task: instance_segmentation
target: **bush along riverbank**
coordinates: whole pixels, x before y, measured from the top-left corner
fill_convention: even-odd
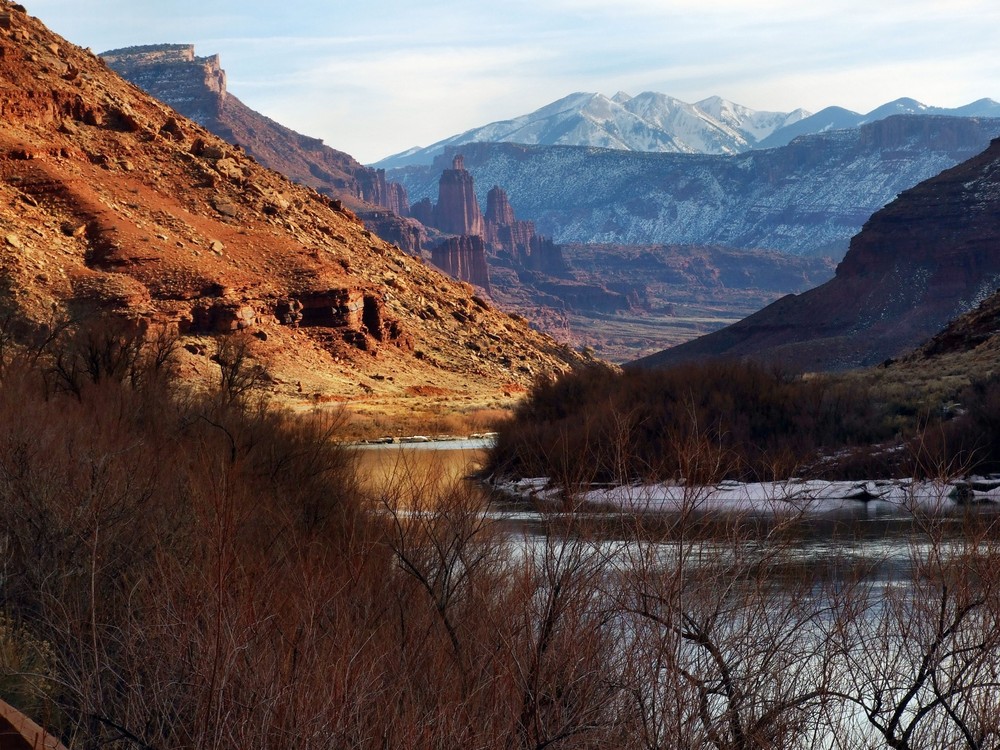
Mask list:
[[[242,378],[238,362],[219,355],[220,385],[207,393],[189,394],[171,370],[170,341],[105,335],[57,338],[35,348],[0,348],[0,695],[73,748],[492,748],[808,748],[836,742],[846,748],[988,747],[1000,741],[1000,534],[986,515],[949,521],[918,511],[902,557],[890,566],[876,549],[847,556],[837,544],[821,565],[787,534],[784,519],[762,532],[733,515],[707,526],[694,511],[697,493],[656,534],[621,514],[614,536],[580,522],[575,514],[543,515],[544,533],[517,533],[497,517],[471,482],[438,482],[429,472],[368,492],[358,480],[358,451],[339,446],[341,425],[320,415],[295,416],[273,409]],[[693,473],[695,455],[681,451],[671,461]]]

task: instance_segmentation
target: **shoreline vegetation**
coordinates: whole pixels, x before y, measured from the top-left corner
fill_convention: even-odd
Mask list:
[[[71,748],[535,748],[808,748],[831,745],[846,748],[991,747],[1000,740],[1000,548],[996,516],[968,513],[944,520],[915,504],[901,563],[890,565],[878,545],[843,553],[834,539],[822,561],[802,554],[793,517],[760,527],[738,513],[707,521],[697,512],[702,492],[692,483],[670,518],[655,526],[619,513],[613,535],[573,513],[541,514],[542,530],[519,533],[495,520],[477,485],[430,471],[402,471],[380,488],[364,488],[355,450],[339,444],[345,427],[332,414],[294,415],[272,408],[259,396],[250,364],[219,349],[217,386],[199,395],[186,391],[171,372],[172,339],[95,329],[65,332],[35,348],[0,343],[0,695]],[[744,429],[737,423],[730,432],[681,429],[658,445],[656,467],[694,477],[717,477],[774,461],[768,450],[752,450],[748,465],[733,459],[727,437]],[[632,475],[628,455],[562,437],[542,456],[569,470],[568,449],[591,470]],[[520,429],[559,388],[589,396],[610,376],[588,372],[559,384],[541,384],[512,423]],[[801,386],[781,375],[723,370],[776,396]],[[834,391],[806,388],[823,408]],[[505,427],[496,438],[500,450],[514,443]],[[860,401],[836,414],[866,414]],[[713,376],[701,371],[693,382],[712,384]],[[587,412],[588,398],[565,401]],[[578,433],[567,405],[564,426]],[[532,438],[559,433],[551,424]]]
[[[785,481],[791,478],[849,480],[947,478],[1000,471],[1000,377],[993,375],[956,386],[950,402],[938,402],[937,395],[851,375],[796,375],[749,362],[727,361],[685,365],[659,370],[618,370],[599,365],[585,367],[561,378],[538,383],[506,423],[501,425],[485,471],[501,480],[543,477],[568,488],[601,484],[625,486],[647,483],[707,485],[725,481],[748,483]]]

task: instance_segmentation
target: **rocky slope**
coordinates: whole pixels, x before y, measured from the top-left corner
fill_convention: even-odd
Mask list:
[[[196,57],[193,44],[164,44],[123,48],[100,53],[110,68],[156,98],[230,143],[239,145],[258,162],[322,193],[341,200],[365,221],[371,230],[411,253],[419,252],[423,235],[422,227],[405,219],[409,207],[405,189],[386,180],[384,171],[363,166],[349,155],[325,145],[322,140],[301,134],[251,109],[226,89],[226,77],[218,55]]]
[[[851,238],[870,215],[904,190],[981,151],[1000,131],[1000,120],[933,116],[895,116],[853,129],[799,138],[787,146],[733,156],[643,153],[570,147],[479,143],[462,147],[466,168],[474,175],[481,202],[490,186],[503,185],[522,218],[534,221],[539,231],[560,243],[670,244],[723,245],[739,248],[768,248],[794,254],[826,254],[841,258]],[[404,183],[413,201],[436,193],[439,173],[454,155],[450,150],[432,168],[416,167],[389,171],[389,177]]]
[[[830,370],[870,365],[905,352],[939,331],[951,320],[975,308],[1000,287],[1000,256],[995,252],[1000,239],[1000,138],[983,153],[901,194],[896,200],[872,216],[852,243],[833,280],[800,296],[790,295],[742,321],[712,334],[638,361],[638,366],[659,366],[710,356],[741,356],[778,360],[806,370]],[[950,346],[947,334],[934,345],[944,351]],[[981,335],[991,326],[988,311],[979,316],[987,321]]]
[[[182,335],[182,376],[198,383],[218,377],[211,356],[215,340],[245,329],[253,356],[269,368],[271,389],[285,400],[343,402],[358,410],[423,409],[430,388],[445,405],[496,404],[527,386],[538,373],[564,369],[579,360],[571,352],[472,295],[471,287],[455,282],[375,236],[341,203],[285,179],[118,77],[98,57],[59,38],[16,6],[0,0],[0,305],[19,319],[42,327],[64,317],[80,320],[101,312],[130,321],[138,329],[172,328]]]

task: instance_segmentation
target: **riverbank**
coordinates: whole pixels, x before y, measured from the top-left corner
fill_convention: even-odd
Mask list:
[[[704,513],[744,513],[758,515],[827,515],[864,508],[871,515],[911,515],[917,512],[948,513],[972,507],[1000,509],[1000,475],[924,481],[901,479],[842,481],[791,479],[782,481],[749,483],[725,481],[710,485],[689,485],[673,483],[658,483],[587,487],[567,496],[566,489],[546,478],[526,478],[496,482],[491,485],[493,489],[508,498],[538,505],[597,510],[605,509],[633,513],[674,513],[685,511]]]

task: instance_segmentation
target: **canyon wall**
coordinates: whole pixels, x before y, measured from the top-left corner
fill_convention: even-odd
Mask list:
[[[431,249],[432,263],[453,277],[480,287],[489,293],[491,288],[484,244],[481,236],[471,235],[463,235],[455,237],[449,237]]]
[[[905,352],[941,330],[949,321],[974,309],[1000,287],[1000,189],[1000,138],[983,153],[905,192],[870,218],[852,242],[832,281],[800,295],[789,295],[740,322],[709,335],[640,360],[640,365],[659,366],[714,356],[745,357],[776,360],[807,370],[828,370],[872,365]]]
[[[385,170],[365,167],[349,155],[326,146],[322,140],[296,132],[253,110],[227,91],[225,74],[218,55],[198,57],[190,44],[166,44],[123,48],[102,53],[101,57],[112,70],[225,140],[238,145],[260,163],[322,193],[341,200],[367,222],[370,230],[392,242],[410,254],[419,254],[423,235],[418,226],[405,220],[409,203],[405,188],[386,179]]]

